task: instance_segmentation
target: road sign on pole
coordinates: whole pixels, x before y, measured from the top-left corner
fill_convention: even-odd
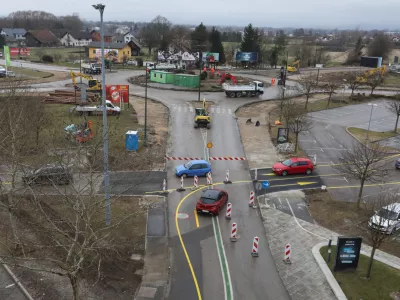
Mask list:
[[[207,148],[210,149],[214,146],[213,145],[212,142],[208,142],[207,144]]]
[[[262,186],[265,190],[266,189],[270,186],[270,182],[266,180],[264,181],[262,181]]]

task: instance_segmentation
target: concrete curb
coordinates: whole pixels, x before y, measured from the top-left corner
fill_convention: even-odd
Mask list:
[[[338,300],[347,300],[347,298],[330,270],[327,264],[320,253],[320,250],[322,247],[327,245],[326,242],[322,242],[317,244],[312,248],[312,253],[314,257],[330,286],[333,292]]]

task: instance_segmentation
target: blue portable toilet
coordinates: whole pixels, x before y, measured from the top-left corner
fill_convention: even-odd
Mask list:
[[[139,142],[138,141],[138,131],[129,131],[127,132],[126,133],[126,150],[131,151],[137,151],[138,149]]]

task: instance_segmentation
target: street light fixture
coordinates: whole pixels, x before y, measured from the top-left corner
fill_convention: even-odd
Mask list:
[[[367,104],[370,106],[371,106],[371,108],[369,120],[368,127],[366,135],[366,142],[368,139],[368,134],[370,129],[370,125],[373,111],[373,108],[378,106],[378,104],[370,103]]]
[[[100,26],[101,42],[101,66],[102,88],[102,97],[103,119],[103,138],[104,166],[104,187],[105,191],[106,213],[106,225],[111,225],[111,206],[110,202],[109,179],[108,156],[108,138],[107,117],[106,102],[105,79],[105,69],[104,46],[104,35],[103,20],[103,16],[105,5],[101,4],[91,5],[100,12],[100,16],[101,22]]]
[[[149,69],[148,71],[148,64],[146,61],[145,68],[145,116],[144,129],[144,133],[143,146],[146,147],[147,147],[147,97],[148,79],[148,73],[151,74],[150,71]]]

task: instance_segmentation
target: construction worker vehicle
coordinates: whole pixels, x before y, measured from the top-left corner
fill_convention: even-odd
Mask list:
[[[356,80],[359,83],[367,83],[369,78],[372,76],[379,76],[382,80],[383,82],[383,78],[386,72],[386,66],[382,66],[382,67],[371,69],[367,71],[362,75],[357,77]]]
[[[81,115],[91,115],[102,114],[103,110],[103,106],[102,105],[92,106],[80,105],[76,105],[78,106],[73,107],[70,109],[70,113],[74,112],[74,111],[80,114]],[[115,115],[119,115],[121,111],[120,107],[113,105],[111,101],[107,100],[106,101],[106,106],[107,114]]]
[[[210,129],[211,125],[211,118],[207,110],[207,104],[205,99],[203,99],[203,103],[201,108],[195,108],[195,113],[194,128],[199,128],[197,127],[204,126],[208,128],[206,129]]]
[[[88,82],[88,86],[87,91],[96,92],[100,93],[102,89],[102,85],[100,81],[96,79],[95,80],[92,76],[83,74],[81,73],[75,73],[71,71],[70,72],[70,73],[72,80],[74,86],[76,90],[80,90],[80,87],[77,85],[76,80],[77,77],[81,77],[87,80]]]
[[[83,63],[85,64],[81,64],[81,68],[83,73],[88,74],[101,74],[101,64],[99,63]]]
[[[300,68],[300,60],[298,60],[292,63],[292,64],[287,66],[287,72],[291,73],[298,72]]]
[[[246,85],[234,85],[226,83],[222,83],[222,87],[228,97],[234,98],[235,97],[239,98],[240,97],[257,97],[263,94],[264,92],[264,84],[260,81],[253,81]]]

